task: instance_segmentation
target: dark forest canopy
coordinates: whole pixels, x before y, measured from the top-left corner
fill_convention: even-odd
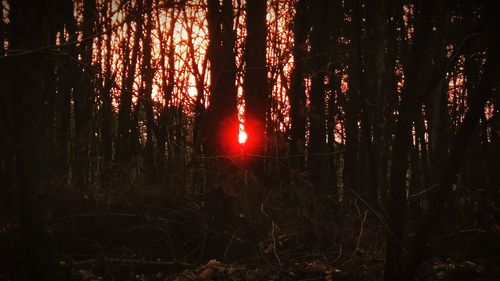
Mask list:
[[[257,267],[255,280],[270,279],[345,278],[349,280],[431,280],[438,277],[451,280],[467,274],[484,281],[500,277],[500,121],[498,16],[494,14],[494,0],[350,0],[346,1],[314,0],[1,0],[0,33],[0,280],[84,280],[80,267],[107,280],[125,278],[107,263],[121,264],[127,272],[145,273],[150,265],[155,272],[179,273],[184,265],[192,270],[214,258],[226,263],[208,263],[204,269],[218,265],[218,275],[196,277],[205,280],[225,278],[220,268],[239,262],[245,268]],[[474,246],[457,251],[456,246],[466,242]],[[454,267],[440,267],[439,261],[451,262]],[[355,269],[363,264],[368,269],[362,272]]]

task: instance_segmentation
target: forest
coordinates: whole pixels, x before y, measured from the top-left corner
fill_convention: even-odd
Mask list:
[[[220,280],[385,280],[500,280],[500,97],[499,18],[494,0],[32,0],[0,0],[0,281],[127,280],[215,281]]]

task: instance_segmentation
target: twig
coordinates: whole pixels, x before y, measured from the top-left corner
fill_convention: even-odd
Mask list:
[[[62,222],[67,220],[71,220],[77,218],[87,218],[103,216],[110,217],[118,217],[145,220],[147,224],[154,222],[160,222],[165,224],[172,223],[177,223],[183,225],[194,225],[192,224],[187,224],[178,220],[170,219],[166,218],[143,215],[127,213],[86,213],[82,214],[76,214],[68,216],[61,217],[53,219],[53,222]],[[197,228],[202,228],[198,224]]]
[[[276,243],[277,245],[276,238],[276,224],[272,218],[265,212],[264,208],[264,204],[262,202],[261,207],[261,212],[267,217],[271,220],[272,224],[272,229],[271,234],[273,242],[273,252],[275,257],[279,264],[279,265],[281,269],[282,263],[277,251],[277,248]]]
[[[428,192],[433,189],[439,186],[440,185],[436,184],[432,186],[417,193],[413,194],[408,197],[408,200],[412,199],[421,195]]]
[[[386,221],[385,217],[374,209],[370,204],[354,191],[353,190],[349,190],[345,192],[351,193],[367,207],[370,211],[374,213],[376,217],[384,228],[393,236],[395,237],[395,235],[390,229],[387,222]]]
[[[453,238],[457,236],[469,234],[484,234],[488,233],[487,231],[479,229],[466,229],[468,230],[463,230],[451,233],[448,234],[436,241],[429,245],[429,247],[437,247],[438,244],[442,243],[442,242]]]
[[[197,158],[202,159],[217,159],[221,158],[228,159],[232,159],[244,157],[253,158],[258,158],[279,159],[286,159],[299,157],[312,156],[326,156],[340,154],[344,152],[344,150],[339,150],[339,151],[320,153],[302,154],[298,154],[282,156],[269,155],[255,154],[250,154],[244,153],[233,155],[222,155],[204,156],[200,156]]]
[[[231,240],[229,240],[224,252],[224,258],[227,258],[227,255],[232,244],[232,243],[236,237],[236,235],[238,231],[238,229],[234,230],[232,235],[230,239]]]
[[[352,261],[354,258],[355,253],[359,250],[359,246],[360,242],[363,232],[364,228],[364,224],[365,224],[368,211],[369,210],[365,210],[363,216],[363,217],[360,223],[360,227],[357,239],[356,244],[353,250],[349,259],[345,261],[342,265],[344,265]],[[359,209],[358,207],[358,212],[361,218],[361,212],[360,214]]]
[[[116,258],[101,258],[99,259],[92,259],[75,262],[60,264],[61,267],[65,268],[70,267],[74,267],[106,263],[132,264],[146,265],[157,266],[176,266],[184,268],[189,268],[193,267],[192,264],[180,262],[170,262],[152,261],[140,260],[136,259]]]
[[[339,244],[339,252],[337,256],[333,261],[332,263],[335,263],[336,262],[341,258],[342,254],[342,244]]]
[[[81,237],[80,239],[84,241],[90,242],[96,245],[99,249],[101,253],[104,258],[106,257],[106,254],[104,248],[100,243],[99,241],[87,238]]]

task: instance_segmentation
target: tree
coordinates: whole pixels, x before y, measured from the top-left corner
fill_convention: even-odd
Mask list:
[[[125,172],[128,168],[133,155],[135,154],[134,151],[133,126],[132,110],[133,106],[132,102],[132,98],[134,90],[134,84],[140,47],[140,42],[143,29],[143,20],[141,12],[143,8],[142,4],[142,0],[138,0],[134,8],[136,12],[135,23],[135,30],[133,38],[132,49],[130,50],[131,54],[129,56],[128,46],[125,46],[123,55],[124,57],[124,63],[120,101],[118,116],[118,136],[116,154],[116,160],[120,167]],[[128,41],[124,44],[128,45]]]
[[[324,187],[326,174],[326,158],[324,154],[326,151],[326,116],[325,107],[326,93],[325,80],[329,63],[328,58],[329,43],[328,28],[331,28],[328,21],[330,14],[330,1],[323,1],[312,6],[312,29],[310,38],[311,46],[311,50],[309,62],[311,73],[310,106],[309,114],[310,130],[309,139],[310,141],[308,153],[308,167],[313,183],[317,186]]]
[[[345,107],[345,118],[344,122],[345,130],[345,146],[343,176],[344,185],[345,189],[350,190],[359,191],[359,185],[361,182],[359,177],[360,171],[359,155],[360,129],[358,124],[360,121],[361,107],[360,103],[362,91],[362,68],[360,40],[361,36],[361,5],[360,0],[346,2],[346,9],[350,11],[351,20],[348,34],[353,51],[349,56],[349,60],[347,68],[348,72],[348,84],[347,99]]]
[[[266,133],[266,112],[269,107],[268,99],[270,95],[267,77],[268,70],[266,60],[266,37],[267,31],[266,14],[267,0],[256,0],[247,2],[246,9],[246,22],[247,34],[245,48],[245,66],[244,87],[245,109],[245,122],[249,137],[247,142],[252,148],[252,153],[263,153],[265,148]],[[256,166],[256,172],[263,176],[263,167],[262,158],[253,159]]]
[[[14,108],[15,138],[16,179],[19,196],[20,221],[22,237],[22,246],[27,272],[26,280],[58,280],[55,253],[49,228],[49,214],[47,198],[48,180],[42,157],[43,142],[45,126],[43,122],[44,94],[48,80],[54,78],[43,75],[49,54],[44,49],[50,41],[47,33],[50,29],[51,20],[49,9],[51,1],[12,1],[10,13],[11,28],[10,33],[10,50],[21,50],[19,54],[9,53],[7,60],[11,74],[11,93]]]
[[[76,58],[81,57],[80,64],[76,64],[77,71],[83,85],[79,85],[74,88],[75,118],[75,160],[74,164],[75,180],[75,186],[81,190],[89,186],[89,168],[90,160],[89,155],[90,145],[89,138],[92,134],[92,127],[91,118],[95,97],[95,91],[94,87],[95,79],[95,73],[92,68],[93,61],[94,35],[96,31],[97,19],[96,0],[83,0],[83,28],[82,33],[83,41],[80,45]]]
[[[160,44],[160,60],[160,70],[161,83],[163,87],[161,92],[164,104],[159,111],[158,124],[156,132],[157,156],[158,175],[164,175],[166,171],[165,159],[167,149],[168,123],[170,119],[169,107],[174,94],[175,75],[176,71],[175,66],[175,53],[176,49],[174,41],[174,32],[178,16],[175,9],[171,9],[169,16],[170,24],[167,30],[163,31],[161,28],[162,24],[160,19],[159,10],[156,14],[156,23],[158,27],[158,35]],[[159,7],[159,0],[156,0],[156,6]],[[168,143],[169,145],[171,142],[169,138]],[[169,154],[169,159],[171,159],[170,152]]]
[[[14,125],[13,115],[11,106],[12,102],[12,96],[8,94],[2,94],[0,97],[0,117],[2,121],[0,124],[0,130],[5,133],[0,135],[0,188],[4,193],[0,200],[2,211],[6,214],[10,214],[13,210],[15,205],[14,201],[15,193],[14,195],[13,177],[15,161],[14,160],[14,140],[12,134],[6,132],[12,132]],[[0,84],[5,86],[3,90],[8,93],[11,91],[10,87],[10,72],[6,63],[0,63]],[[7,30],[7,26],[2,17],[0,21],[0,56],[5,56],[5,51],[3,42],[6,40]],[[0,2],[0,9],[3,14],[5,2]]]
[[[215,133],[206,131],[205,135],[208,140],[209,145],[208,149],[209,153],[223,152],[231,149],[231,145],[236,143],[238,134],[236,77],[235,46],[235,33],[233,29],[233,6],[231,0],[222,0],[222,6],[219,0],[208,0],[207,18],[209,34],[208,59],[210,63],[210,100],[209,111],[210,127],[215,129]]]
[[[105,70],[103,75],[104,79],[102,88],[100,92],[100,98],[102,103],[100,131],[101,140],[101,151],[103,158],[101,184],[103,188],[109,188],[111,179],[111,166],[113,155],[113,124],[112,91],[115,75],[112,71],[111,67],[112,63],[111,59],[112,53],[111,34],[108,34],[105,39],[104,46],[105,53],[104,62],[104,66]],[[111,7],[106,2],[103,8],[105,18],[102,24],[105,29],[108,33],[111,32],[111,18],[108,14]]]
[[[433,193],[427,214],[417,229],[411,250],[409,256],[409,265],[403,268],[403,276],[407,280],[413,280],[415,274],[412,268],[418,267],[428,249],[428,244],[430,236],[435,229],[440,220],[441,214],[456,177],[459,172],[466,154],[462,152],[466,150],[474,136],[474,132],[484,112],[484,106],[494,90],[495,83],[498,83],[498,78],[500,74],[500,58],[497,51],[500,46],[500,41],[495,35],[494,27],[498,26],[499,22],[498,18],[492,14],[491,2],[487,2],[489,10],[485,16],[488,21],[484,34],[487,38],[488,43],[487,50],[487,56],[483,68],[481,80],[476,90],[470,100],[467,112],[455,135],[454,140],[444,166],[443,172],[440,179],[438,189]]]
[[[408,167],[408,157],[412,143],[412,124],[416,117],[422,101],[424,93],[421,92],[421,88],[419,83],[423,65],[422,61],[425,48],[425,43],[431,30],[434,3],[428,2],[422,2],[420,6],[414,7],[419,13],[416,19],[415,33],[409,54],[409,61],[407,67],[404,71],[405,75],[405,81],[401,96],[401,101],[398,110],[399,114],[397,118],[391,163],[391,171],[389,191],[390,195],[388,206],[390,233],[387,234],[387,242],[384,281],[401,280],[403,267],[401,263],[405,260],[404,252],[405,228],[406,212],[407,208],[406,203],[406,174]]]
[[[154,128],[152,92],[153,86],[154,70],[151,65],[152,48],[151,43],[152,39],[151,36],[153,24],[152,9],[148,9],[146,13],[146,21],[144,38],[142,38],[143,48],[142,79],[142,92],[141,96],[143,100],[143,104],[146,114],[146,140],[144,156],[145,160],[145,166],[146,172],[145,176],[147,182],[152,182],[156,176],[154,159],[153,154],[153,132]],[[145,5],[147,7],[152,7],[152,0],[146,0]]]
[[[207,8],[207,18],[209,34],[208,58],[210,65],[210,88],[209,123],[210,125],[206,127],[205,136],[208,140],[207,152],[210,154],[227,152],[232,150],[232,146],[237,142],[238,133],[237,104],[236,75],[235,46],[235,33],[233,29],[234,16],[233,15],[233,5],[231,0],[223,0],[221,5],[220,0],[209,0]]]
[[[306,149],[306,143],[305,139],[306,131],[306,119],[307,115],[306,108],[305,77],[305,57],[307,49],[306,43],[308,31],[307,10],[307,1],[303,0],[297,0],[295,8],[296,13],[293,24],[294,43],[293,50],[293,58],[294,64],[290,76],[291,84],[288,95],[290,100],[290,112],[291,126],[290,154],[293,158],[293,166],[297,168],[305,168],[304,157]]]

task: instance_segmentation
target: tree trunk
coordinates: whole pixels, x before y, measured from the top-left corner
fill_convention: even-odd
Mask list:
[[[310,138],[308,153],[308,168],[313,184],[318,188],[325,188],[327,167],[326,156],[326,131],[325,96],[325,80],[328,63],[328,59],[327,52],[329,45],[327,34],[328,34],[328,19],[330,15],[330,1],[324,0],[312,6],[312,13],[313,17],[312,24],[312,31],[310,39],[311,45],[310,64],[310,68],[312,72],[311,82],[309,120],[310,124]]]
[[[296,13],[294,19],[293,29],[294,37],[293,55],[294,65],[291,74],[291,86],[288,94],[290,102],[291,135],[290,146],[290,153],[292,161],[292,167],[296,168],[303,169],[305,165],[304,161],[305,157],[306,114],[305,74],[305,65],[304,61],[307,49],[306,42],[308,30],[307,17],[307,1],[303,0],[298,0],[295,6]]]
[[[257,0],[247,2],[246,11],[246,19],[247,35],[245,47],[245,68],[244,87],[245,109],[245,127],[248,134],[247,144],[251,149],[250,153],[255,154],[261,154],[265,153],[266,112],[268,109],[269,86],[268,88],[266,57],[266,36],[267,32],[266,19],[266,14],[267,0]],[[255,174],[263,178],[265,178],[263,158],[256,158],[251,160]]]
[[[500,40],[495,35],[494,28],[499,25],[498,17],[493,16],[491,12],[493,10],[490,4],[487,17],[490,21],[490,26],[485,34],[488,39],[488,48],[486,60],[481,80],[477,89],[470,98],[467,112],[459,128],[455,137],[440,180],[438,187],[432,195],[427,215],[416,231],[415,239],[410,252],[410,266],[403,268],[406,278],[399,280],[412,280],[415,274],[411,267],[416,268],[424,257],[427,250],[427,244],[433,231],[437,225],[445,203],[463,163],[465,156],[465,152],[474,135],[475,128],[484,112],[484,107],[493,90],[493,85],[498,82],[498,77],[500,74],[500,58],[497,51],[500,46]]]
[[[140,39],[142,35],[143,24],[142,17],[138,16],[135,21],[136,27],[133,39],[133,46],[131,51],[131,55],[129,63],[123,63],[129,66],[126,72],[126,76],[122,77],[122,85],[118,115],[118,133],[117,152],[116,160],[120,166],[121,172],[125,172],[128,170],[133,153],[133,141],[132,131],[134,130],[133,125],[132,106],[133,86],[135,78],[136,69],[140,46]],[[137,11],[142,12],[142,0],[138,0],[135,9]],[[129,55],[126,47],[123,55],[127,58]]]
[[[48,1],[18,1],[10,2],[11,39],[9,49],[15,50],[24,50],[28,53],[10,59],[12,83],[11,94],[17,100],[14,104],[15,136],[16,147],[15,151],[16,167],[16,180],[19,191],[20,222],[22,237],[22,248],[25,258],[24,264],[27,270],[26,280],[58,280],[57,267],[54,247],[51,240],[49,225],[49,211],[47,205],[47,188],[48,180],[45,176],[42,154],[42,145],[44,137],[43,109],[44,99],[43,101],[44,86],[47,82],[42,79],[53,79],[44,75],[44,63],[47,58],[43,51],[33,51],[47,45],[47,28],[50,28],[49,13],[46,9]]]
[[[112,90],[114,82],[114,75],[111,70],[112,58],[111,34],[107,34],[105,41],[105,65],[104,84],[101,93],[102,110],[101,113],[101,151],[103,159],[102,166],[102,171],[101,184],[103,188],[107,189],[110,185],[112,171],[111,166],[113,154],[113,119],[112,96]],[[106,15],[107,16],[104,23],[104,27],[106,31],[110,31],[111,27],[111,17]],[[111,5],[106,5],[106,14],[111,9]]]
[[[156,177],[153,149],[153,132],[155,124],[154,124],[152,103],[152,96],[153,80],[155,72],[151,65],[152,48],[151,43],[151,31],[153,26],[152,21],[152,12],[149,8],[146,14],[147,20],[145,27],[145,33],[142,40],[143,46],[143,63],[142,67],[143,87],[143,104],[146,114],[146,141],[144,153],[145,169],[145,174],[146,182],[149,183],[153,182]],[[146,0],[145,5],[147,7],[152,7],[152,0]]]
[[[15,168],[15,155],[14,150],[15,144],[15,140],[13,135],[15,126],[12,106],[13,102],[13,95],[3,93],[9,93],[12,91],[10,83],[12,79],[8,63],[4,62],[0,62],[0,84],[3,85],[2,89],[3,94],[0,94],[0,131],[2,132],[0,135],[0,193],[0,211],[7,216],[13,215],[14,213],[16,203],[15,196],[14,176]],[[6,32],[6,26],[2,18],[0,21],[0,59],[5,55],[4,42],[7,38],[5,38]],[[4,11],[6,2],[2,1],[0,4],[0,11]]]
[[[386,115],[385,113],[387,109],[388,97],[391,92],[389,87],[388,78],[393,69],[387,64],[388,50],[388,32],[386,26],[386,18],[388,13],[387,0],[379,0],[374,2],[374,27],[375,37],[374,41],[375,45],[375,51],[373,60],[374,64],[374,68],[373,77],[375,89],[375,98],[374,102],[375,106],[373,122],[373,144],[370,151],[372,156],[370,166],[372,183],[369,187],[369,201],[374,207],[379,208],[379,190],[381,190],[384,174],[383,175],[385,160],[383,155],[387,150],[384,145],[386,142],[386,137],[385,130],[387,130]]]
[[[192,169],[193,171],[193,186],[194,190],[199,191],[203,190],[204,175],[202,163],[200,160],[200,156],[202,156],[204,144],[203,128],[207,125],[204,119],[206,114],[205,103],[205,80],[208,60],[205,52],[201,65],[199,65],[199,59],[196,58],[195,43],[192,36],[193,34],[193,24],[189,24],[187,32],[188,40],[189,57],[195,80],[196,96],[194,110],[193,139]],[[183,12],[185,20],[189,22],[189,19],[185,8]]]
[[[208,150],[211,154],[224,153],[234,153],[234,145],[237,144],[238,131],[237,104],[236,75],[235,48],[235,33],[233,29],[233,6],[231,0],[223,0],[221,5],[219,0],[208,0],[208,7],[207,16],[209,35],[208,57],[210,64],[211,71],[210,90],[210,105],[209,109],[210,129],[205,132],[210,144]]]
[[[94,80],[92,66],[93,40],[92,36],[96,30],[97,13],[95,0],[83,0],[83,28],[82,37],[86,38],[80,46],[79,54],[83,68],[77,70],[82,83],[78,83],[74,89],[75,131],[75,160],[73,164],[75,184],[76,188],[82,190],[89,185],[89,156],[91,129],[91,116],[94,99]]]
[[[175,50],[174,39],[173,37],[177,19],[176,9],[172,9],[170,12],[170,24],[165,33],[161,30],[162,22],[161,24],[159,13],[156,13],[157,17],[156,18],[157,25],[160,31],[158,34],[160,43],[160,67],[163,103],[163,107],[159,111],[159,117],[156,135],[157,151],[158,149],[157,158],[158,176],[165,180],[167,174],[166,163],[167,139],[168,120],[170,120],[170,114],[168,109],[173,93],[175,78],[175,67],[174,62]],[[159,0],[156,0],[156,5],[159,6]]]
[[[391,232],[387,234],[387,242],[384,281],[410,280],[403,278],[406,258],[404,254],[405,226],[407,204],[406,197],[407,188],[406,183],[406,175],[408,167],[408,157],[412,144],[412,125],[422,101],[422,94],[420,90],[420,78],[422,65],[422,61],[426,38],[431,29],[431,21],[434,2],[424,2],[422,7],[415,7],[421,14],[416,18],[415,31],[410,54],[408,66],[404,71],[405,77],[405,82],[401,97],[401,102],[398,110],[399,114],[397,119],[391,164],[391,173],[389,187],[390,196],[388,209],[389,219],[389,227]]]
[[[359,153],[360,129],[358,123],[360,120],[360,112],[361,108],[360,104],[361,84],[361,53],[360,45],[361,29],[360,24],[361,20],[359,0],[350,2],[351,14],[351,25],[350,34],[351,48],[355,51],[349,56],[348,79],[348,83],[347,102],[345,110],[345,118],[344,122],[345,130],[345,139],[344,166],[343,173],[344,189],[358,192],[360,180],[358,176],[360,174]]]

